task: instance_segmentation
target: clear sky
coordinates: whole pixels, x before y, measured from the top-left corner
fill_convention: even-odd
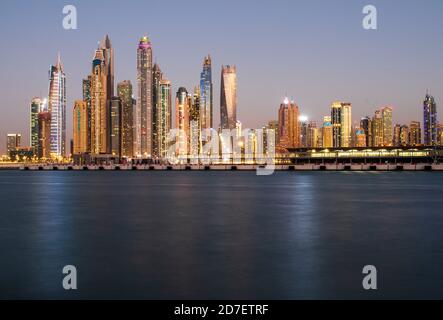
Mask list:
[[[91,71],[91,61],[98,41],[108,32],[115,49],[116,83],[127,78],[135,84],[136,72],[136,49],[139,38],[146,34],[152,39],[155,61],[159,63],[167,78],[172,81],[174,93],[181,85],[191,90],[198,82],[204,56],[209,53],[213,56],[214,98],[214,116],[218,125],[219,113],[220,70],[222,64],[236,64],[238,71],[238,117],[245,127],[256,128],[277,117],[277,109],[285,94],[295,99],[303,114],[318,121],[329,112],[331,101],[342,100],[352,103],[354,121],[367,114],[372,115],[376,108],[387,105],[394,106],[394,123],[407,123],[412,120],[422,121],[421,107],[427,88],[435,96],[438,105],[442,100],[443,68],[443,0],[333,0],[225,0],[221,1],[205,0],[170,1],[144,0],[89,0],[73,1],[39,0],[0,1],[0,37],[2,45],[0,51],[0,85],[2,97],[0,107],[0,152],[4,154],[6,133],[23,133],[25,145],[29,143],[29,103],[33,96],[47,96],[49,65],[56,62],[57,51],[61,52],[67,78],[68,104],[68,137],[71,137],[73,100],[81,98],[81,80]],[[368,3],[378,8],[378,31],[367,31],[362,28],[363,8]],[[68,4],[76,5],[78,12],[78,30],[63,30],[63,7]]]

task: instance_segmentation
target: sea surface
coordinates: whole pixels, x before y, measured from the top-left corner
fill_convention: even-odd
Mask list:
[[[378,172],[281,172],[264,178],[249,172],[54,172],[0,171],[0,299],[401,299],[424,298],[443,299],[443,175],[438,173]],[[376,266],[378,279],[376,292],[363,290],[363,268],[366,264]],[[78,289],[67,291],[62,286],[64,265],[74,265],[77,270]]]

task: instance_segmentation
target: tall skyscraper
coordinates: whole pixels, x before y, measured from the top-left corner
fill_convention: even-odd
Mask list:
[[[323,121],[322,134],[322,147],[325,148],[333,148],[334,146],[333,133],[333,129],[332,120],[331,116],[325,116]]]
[[[56,65],[50,67],[49,76],[49,90],[48,109],[51,115],[51,153],[55,156],[61,157],[65,156],[66,148],[66,78],[60,56],[59,54]]]
[[[92,65],[91,84],[91,152],[94,154],[105,154],[109,153],[110,140],[109,119],[110,119],[107,97],[108,96],[107,89],[107,79],[105,59],[103,52],[100,48],[96,50]]]
[[[307,123],[306,142],[306,146],[309,148],[317,148],[319,144],[319,131],[317,127],[317,125],[315,121],[311,121]]]
[[[80,154],[88,152],[88,111],[87,102],[79,100],[75,102],[73,112],[73,154]]]
[[[400,145],[401,147],[401,126],[400,124],[396,124],[394,127],[393,134],[393,146],[399,147]]]
[[[200,152],[201,144],[201,135],[200,137],[201,129],[201,106],[200,101],[201,95],[199,86],[196,86],[193,93],[190,114],[190,153],[194,158],[198,156]]]
[[[38,118],[39,126],[38,124],[39,130],[38,137],[39,141],[38,150],[38,158],[43,159],[41,158],[47,159],[51,158],[51,114],[46,111],[39,113]]]
[[[402,125],[400,128],[400,142],[399,146],[406,146],[410,145],[409,138],[409,127],[406,125]]]
[[[333,133],[333,146],[334,148],[338,148],[342,147],[342,114],[343,112],[342,107],[342,103],[338,102],[334,102],[331,107],[331,121]]]
[[[351,103],[341,103],[341,138],[342,142],[341,143],[341,147],[347,148],[352,147],[352,142],[351,144],[352,138],[352,108]]]
[[[21,147],[21,134],[7,134],[7,139],[6,143],[7,151],[8,156],[10,156],[11,151],[15,151],[16,149]]]
[[[409,145],[414,146],[418,146],[422,145],[421,132],[421,126],[420,122],[414,121],[413,120],[410,124],[409,129]]]
[[[152,157],[153,153],[152,131],[153,127],[153,93],[152,95],[153,84],[152,46],[148,37],[144,36],[140,40],[137,51],[137,94],[136,117],[135,156],[139,158],[148,158]]]
[[[221,111],[221,129],[235,129],[237,119],[236,115],[237,109],[237,75],[236,66],[222,66],[221,79],[221,101],[220,105]]]
[[[179,156],[184,156],[188,155],[189,148],[190,118],[191,98],[185,88],[181,87],[178,91],[176,95],[176,128],[179,130],[176,145],[176,151]]]
[[[117,86],[118,97],[121,99],[122,106],[121,115],[121,125],[122,129],[121,134],[121,157],[132,158],[133,156],[133,137],[134,127],[133,123],[134,115],[134,108],[132,94],[133,94],[132,83],[128,80],[120,82]]]
[[[424,121],[423,123],[424,145],[429,146],[433,146],[437,145],[437,112],[436,103],[434,97],[427,94],[424,101],[423,106]]]
[[[38,116],[41,111],[43,111],[43,107],[44,101],[40,98],[36,97],[32,99],[30,106],[30,145],[35,155],[36,154],[38,153],[38,143],[39,145],[38,136],[39,129],[38,124]]]
[[[383,145],[383,116],[381,111],[380,110],[376,110],[372,121],[372,137],[373,139],[372,146],[377,147],[382,147]]]
[[[110,139],[111,145],[110,147],[112,156],[116,156],[121,157],[121,147],[122,117],[122,100],[118,97],[112,97],[110,107],[110,129],[111,134]]]
[[[393,109],[390,107],[385,107],[381,109],[382,119],[382,124],[383,146],[386,147],[393,146],[393,134],[392,113]]]
[[[212,71],[212,63],[211,58],[209,55],[204,59],[203,66],[203,71],[201,72],[200,81],[200,117],[201,129],[208,129],[213,128],[213,94]]]
[[[87,136],[88,143],[87,148],[87,152],[91,152],[91,82],[92,76],[90,75],[85,79],[83,79],[82,84],[83,101],[85,102],[87,107],[88,120],[88,127],[87,132],[88,138]]]
[[[280,105],[279,112],[279,117],[278,121],[279,125],[279,146],[283,148],[299,148],[301,145],[300,137],[299,112],[299,108],[294,102],[290,102],[288,98],[285,98],[284,102]]]
[[[366,141],[366,147],[372,147],[372,121],[370,117],[369,116],[365,116],[367,117],[362,118],[360,122],[360,127],[364,130]]]
[[[163,78],[162,78],[159,83],[157,92],[156,96],[157,102],[157,115],[156,124],[157,136],[158,158],[166,158],[169,145],[168,140],[168,136],[172,127],[172,109],[171,86],[171,82]]]
[[[154,64],[153,69],[153,89],[152,93],[153,97],[152,117],[153,121],[152,122],[152,153],[153,157],[159,157],[159,148],[158,141],[159,143],[158,134],[157,121],[159,108],[158,101],[159,103],[158,96],[158,92],[159,88],[163,75],[160,68],[158,64]]]

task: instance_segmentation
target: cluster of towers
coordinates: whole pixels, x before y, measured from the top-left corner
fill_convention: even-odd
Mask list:
[[[97,47],[92,64],[91,74],[83,82],[83,99],[74,102],[73,129],[73,156],[78,158],[85,157],[94,157],[126,159],[148,159],[156,161],[165,158],[171,143],[170,134],[173,127],[172,95],[171,82],[166,79],[158,64],[153,64],[153,50],[151,42],[147,36],[141,38],[137,48],[137,86],[135,95],[131,83],[128,79],[117,84],[117,94],[114,96],[114,52],[108,36]],[[213,128],[213,97],[212,64],[210,56],[204,58],[200,81],[191,94],[184,86],[178,89],[175,99],[175,128],[178,132],[175,143],[177,154],[199,153],[201,146],[201,130]],[[221,112],[221,129],[234,129],[236,125],[237,93],[236,67],[222,66],[222,72],[220,113]]]
[[[366,116],[361,119],[359,123],[352,123],[352,103],[334,102],[331,106],[331,114],[324,117],[322,127],[317,127],[316,121],[309,121],[304,117],[300,116],[300,111],[298,105],[286,98],[279,108],[278,121],[273,121],[268,124],[268,128],[277,128],[277,143],[280,148],[290,149],[301,148],[333,148],[372,147],[376,148],[385,147],[430,146],[443,146],[443,125],[437,122],[437,111],[435,99],[431,95],[427,94],[423,103],[423,129],[419,121],[413,121],[408,125],[393,124],[393,108],[389,106],[376,110],[373,117]]]

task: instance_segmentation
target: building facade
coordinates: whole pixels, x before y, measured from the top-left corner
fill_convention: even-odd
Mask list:
[[[221,79],[221,102],[220,100],[221,129],[235,129],[237,120],[237,70],[235,66],[231,66],[222,66]]]
[[[213,94],[212,71],[212,61],[209,55],[204,59],[203,65],[203,69],[200,76],[200,123],[202,129],[208,129],[213,128]]]
[[[73,154],[82,154],[88,152],[88,112],[87,103],[84,101],[77,100],[79,101],[75,101],[73,112]]]
[[[134,117],[134,108],[132,94],[133,96],[133,90],[131,82],[128,80],[118,83],[117,88],[118,96],[121,101],[121,157],[128,158],[132,158],[134,154],[133,152],[134,140],[133,142],[134,127],[133,123]]]
[[[427,94],[423,103],[423,111],[424,117],[423,128],[424,142],[423,140],[424,145],[429,146],[433,146],[437,145],[438,141],[437,134],[437,109],[435,100],[433,96]]]

